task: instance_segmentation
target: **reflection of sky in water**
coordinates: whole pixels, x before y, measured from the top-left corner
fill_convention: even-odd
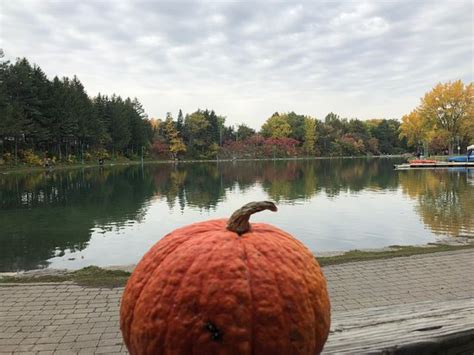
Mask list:
[[[275,213],[267,211],[254,215],[250,221],[270,223],[290,233],[305,244],[311,251],[318,252],[364,248],[378,248],[390,245],[424,244],[433,240],[433,234],[420,222],[420,218],[414,211],[416,202],[402,193],[401,189],[393,190],[367,189],[356,193],[342,192],[337,197],[327,197],[325,193],[321,192],[307,199],[277,204],[280,210]],[[50,267],[59,268],[78,268],[90,265],[106,266],[113,265],[123,265],[136,263],[153,244],[167,233],[184,225],[209,219],[229,217],[233,211],[250,201],[264,200],[269,198],[258,183],[243,193],[237,188],[232,191],[228,191],[222,202],[214,209],[209,210],[187,207],[184,215],[177,203],[171,208],[162,197],[149,202],[149,207],[141,222],[130,221],[122,222],[120,226],[112,224],[104,228],[96,228],[91,231],[91,239],[85,249],[49,259]]]

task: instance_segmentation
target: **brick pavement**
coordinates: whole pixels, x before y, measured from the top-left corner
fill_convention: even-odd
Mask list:
[[[87,288],[68,283],[60,284],[42,284],[0,285],[0,353],[31,354],[60,354],[125,353],[118,325],[118,310],[122,288],[110,289]],[[324,267],[324,272],[328,281],[333,313],[349,310],[432,300],[447,300],[474,297],[474,250],[466,250],[375,261],[362,262]]]

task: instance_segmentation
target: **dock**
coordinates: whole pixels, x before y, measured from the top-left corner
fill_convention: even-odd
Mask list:
[[[474,168],[474,162],[446,162],[441,161],[433,163],[408,163],[393,165],[396,170],[420,169],[431,169],[440,168],[444,169],[455,168]]]

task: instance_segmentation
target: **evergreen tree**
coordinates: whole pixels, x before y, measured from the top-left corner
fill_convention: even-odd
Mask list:
[[[176,128],[179,134],[181,135],[183,134],[184,120],[183,114],[181,108],[178,113],[178,115],[176,123]]]
[[[236,139],[240,141],[245,140],[256,134],[256,131],[253,129],[244,124],[240,124],[237,129],[236,135]]]
[[[144,111],[143,107],[136,97],[134,98],[130,106],[127,107],[127,112],[129,117],[130,127],[130,132],[131,136],[130,141],[132,152],[141,153],[140,150],[148,145],[148,136],[146,131],[146,127],[144,123],[148,118]]]
[[[109,121],[108,131],[109,131],[111,139],[111,148],[113,155],[124,152],[130,141],[131,136],[126,108],[127,104],[131,106],[131,100],[127,98],[128,102],[124,102],[120,96],[113,95],[111,99],[107,102],[106,111],[106,116]]]

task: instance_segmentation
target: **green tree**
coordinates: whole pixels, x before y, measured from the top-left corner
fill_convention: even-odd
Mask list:
[[[142,105],[135,97],[128,105],[128,111],[130,126],[130,130],[131,136],[129,145],[133,152],[137,153],[141,153],[140,150],[149,145],[149,135],[147,131],[148,127],[147,125],[148,121],[148,118]]]
[[[184,123],[184,118],[181,108],[178,113],[178,115],[176,123],[176,128],[179,134],[182,135],[183,131]]]
[[[242,141],[247,139],[256,134],[256,131],[253,129],[244,124],[240,124],[237,129],[236,136],[236,137],[238,141]]]
[[[186,142],[191,156],[197,158],[205,158],[208,153],[206,149],[213,142],[209,142],[209,133],[210,123],[203,111],[199,110],[189,115],[186,115],[184,123],[185,140]]]
[[[306,131],[305,127],[306,123],[305,116],[303,115],[299,115],[293,112],[291,112],[286,115],[287,117],[287,121],[291,128],[291,132],[289,136],[291,138],[298,140],[299,142],[303,142],[305,135]]]
[[[108,130],[110,134],[111,138],[111,149],[114,155],[117,152],[123,152],[128,145],[130,141],[131,134],[129,128],[129,123],[127,120],[127,114],[124,102],[120,96],[113,95],[111,99],[107,102],[106,111],[106,115],[109,122]]]
[[[50,81],[40,67],[32,65],[24,58],[18,60],[13,64],[0,60],[0,137],[2,137],[2,150],[15,151],[15,156],[18,149],[38,149],[49,154],[56,153],[60,159],[66,154],[73,153],[77,154],[84,149],[105,146],[111,150],[124,153],[130,150],[137,152],[140,147],[148,146],[153,136],[153,128],[138,100],[122,99],[114,94],[111,98],[99,94],[96,98],[92,99],[86,94],[84,86],[75,75],[72,79],[65,77],[61,79],[57,77]]]

